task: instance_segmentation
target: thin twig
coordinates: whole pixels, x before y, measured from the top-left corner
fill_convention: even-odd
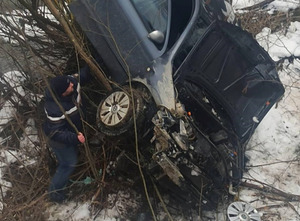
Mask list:
[[[75,28],[72,31],[70,27],[72,26],[69,21],[68,23],[64,16],[64,15],[60,12],[64,10],[56,7],[53,1],[49,0],[43,0],[43,1],[47,6],[53,15],[60,23],[63,27],[66,33],[74,45],[76,49],[79,53],[80,55],[90,67],[95,74],[96,72],[96,75],[105,88],[109,91],[113,90],[112,89],[105,75],[99,70],[99,66],[95,64],[96,63],[92,61],[91,56],[88,55],[82,46],[81,41],[79,38],[80,35],[77,32]]]
[[[264,164],[252,165],[246,167],[249,168],[260,167],[267,166],[277,164],[283,163],[287,163],[298,162],[300,161],[299,159],[295,159],[293,160],[281,161],[269,163]]]
[[[260,181],[251,179],[247,179],[250,181],[259,183],[261,185],[257,185],[252,183],[246,182],[242,182],[241,185],[249,188],[256,189],[260,191],[277,195],[285,198],[286,200],[294,202],[300,202],[300,195],[297,195],[284,192],[274,187]]]

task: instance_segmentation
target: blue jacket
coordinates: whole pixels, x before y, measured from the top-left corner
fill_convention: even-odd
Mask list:
[[[47,87],[45,94],[45,101],[44,108],[46,115],[46,121],[43,127],[46,135],[51,139],[55,141],[71,145],[76,145],[80,143],[77,137],[75,129],[70,125],[62,111],[53,98],[50,92]],[[68,76],[69,80],[74,84],[74,90],[72,94],[68,96],[63,97],[63,96],[56,95],[56,97],[59,102],[64,109],[65,113],[72,122],[76,127],[78,131],[82,131],[82,126],[80,110],[81,103],[80,88],[81,87],[80,83],[85,84],[90,76],[88,65],[80,70],[80,81],[78,82],[76,78],[72,76]]]

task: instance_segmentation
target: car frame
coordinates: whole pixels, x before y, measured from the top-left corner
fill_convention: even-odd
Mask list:
[[[245,165],[245,149],[248,141],[261,120],[284,93],[284,89],[279,79],[275,64],[268,54],[253,38],[250,34],[230,22],[234,22],[234,16],[228,2],[222,0],[207,2],[200,0],[191,0],[187,1],[171,0],[148,1],[142,0],[76,0],[70,6],[73,15],[99,55],[110,79],[120,85],[126,86],[122,90],[118,87],[104,98],[99,105],[97,116],[99,129],[108,136],[119,136],[132,130],[135,123],[142,139],[150,132],[144,126],[151,128],[151,148],[140,151],[146,156],[148,165],[155,165],[147,169],[157,182],[174,190],[186,201],[203,196],[203,202],[214,201],[214,193],[225,193],[236,194],[234,188],[239,185]],[[201,191],[204,184],[205,190]]]

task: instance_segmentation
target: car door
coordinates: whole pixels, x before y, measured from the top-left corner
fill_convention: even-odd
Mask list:
[[[141,0],[78,0],[71,3],[70,8],[76,20],[108,67],[109,75],[114,81],[122,83],[127,80],[129,72],[133,77],[143,77],[147,72],[147,68],[152,66],[153,61],[163,53],[165,48],[165,34],[167,36],[168,20],[168,0],[151,1]],[[164,36],[163,40],[159,43],[155,42],[149,38],[149,34],[158,29]]]

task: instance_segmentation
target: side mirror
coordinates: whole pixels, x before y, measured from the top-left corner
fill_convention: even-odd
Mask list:
[[[150,39],[155,43],[162,44],[164,42],[164,38],[165,38],[163,33],[162,32],[158,30],[154,30],[154,31],[148,34],[148,38]]]

